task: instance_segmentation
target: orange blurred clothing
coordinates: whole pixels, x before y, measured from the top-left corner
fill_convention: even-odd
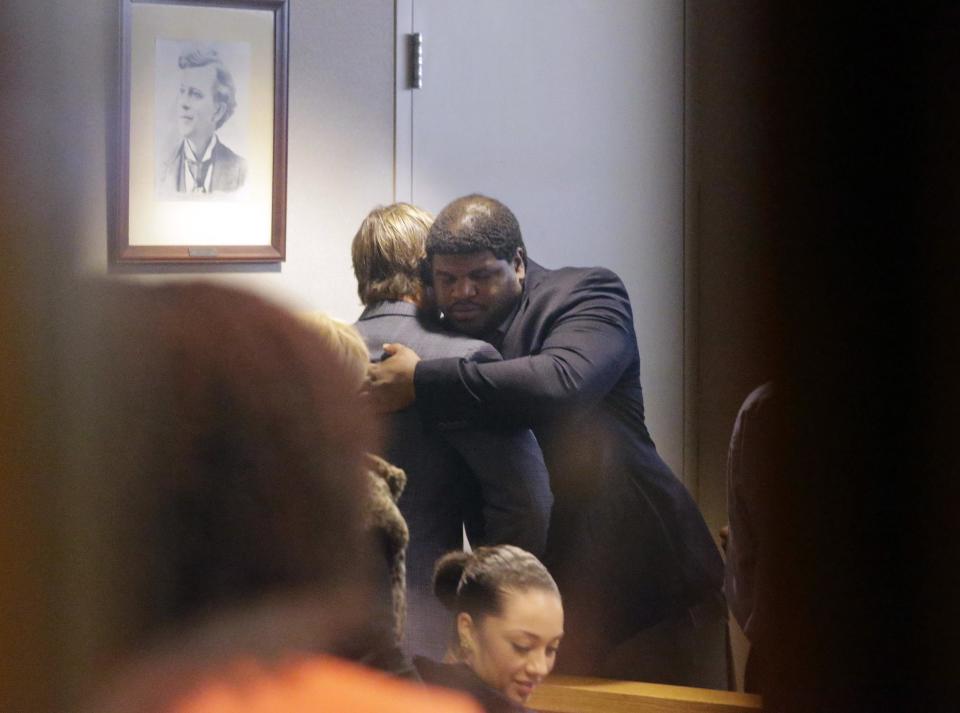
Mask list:
[[[481,713],[479,706],[468,697],[443,689],[425,688],[380,674],[350,663],[329,657],[319,656],[274,669],[268,669],[254,663],[237,665],[227,674],[205,682],[171,708],[170,713],[433,713]]]

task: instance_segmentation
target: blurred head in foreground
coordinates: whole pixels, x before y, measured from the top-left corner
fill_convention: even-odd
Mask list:
[[[234,290],[200,283],[147,287],[124,284],[99,285],[85,343],[93,373],[89,424],[80,424],[89,495],[89,527],[97,556],[94,569],[101,616],[110,623],[100,653],[117,662],[144,651],[190,651],[203,662],[240,655],[274,658],[295,651],[328,650],[364,618],[371,551],[362,523],[365,452],[376,447],[370,424],[355,396],[362,373],[335,334],[314,330],[293,315],[254,296]]]
[[[434,580],[435,595],[456,615],[451,657],[468,666],[483,682],[515,703],[523,704],[537,686],[553,669],[563,632],[563,611],[560,594],[553,579],[541,562],[533,555],[515,546],[501,545],[493,547],[480,547],[471,552],[451,552],[437,562]]]

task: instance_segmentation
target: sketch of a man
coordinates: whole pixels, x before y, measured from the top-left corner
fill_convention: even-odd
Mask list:
[[[233,79],[215,50],[188,49],[179,56],[180,80],[177,107],[177,124],[182,140],[163,166],[162,181],[165,188],[180,193],[206,193],[235,191],[242,187],[246,178],[246,161],[219,140],[216,132],[233,114],[236,107],[236,91]]]

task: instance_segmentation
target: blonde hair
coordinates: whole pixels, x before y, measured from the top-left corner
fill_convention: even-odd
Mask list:
[[[358,282],[358,293],[364,305],[386,300],[400,300],[406,297],[420,298],[423,290],[422,265],[426,255],[425,244],[427,234],[433,222],[433,217],[431,213],[407,203],[395,203],[390,205],[376,207],[365,218],[353,240],[351,252],[354,272]]]
[[[322,312],[315,312],[302,315],[303,320],[316,332],[346,375],[357,389],[362,385],[369,360],[369,355],[365,342],[353,326],[335,319]]]

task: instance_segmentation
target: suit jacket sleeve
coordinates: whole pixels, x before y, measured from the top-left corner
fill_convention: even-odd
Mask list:
[[[549,485],[549,477],[540,448],[532,432],[527,429],[478,428],[446,429],[442,435],[462,458],[475,479],[481,493],[480,521],[468,520],[467,533],[473,545],[513,544],[529,551],[539,557],[544,554],[551,507],[553,500]],[[490,346],[470,356],[467,363],[492,363],[500,358],[499,353]]]
[[[611,271],[598,268],[586,272],[571,286],[536,299],[527,313],[518,315],[517,319],[542,321],[543,338],[539,348],[531,355],[490,363],[476,363],[461,359],[425,360],[416,365],[415,382],[418,408],[427,423],[442,428],[454,428],[469,423],[503,423],[532,426],[571,406],[589,406],[603,400],[636,358],[636,342],[629,299],[621,280]]]

